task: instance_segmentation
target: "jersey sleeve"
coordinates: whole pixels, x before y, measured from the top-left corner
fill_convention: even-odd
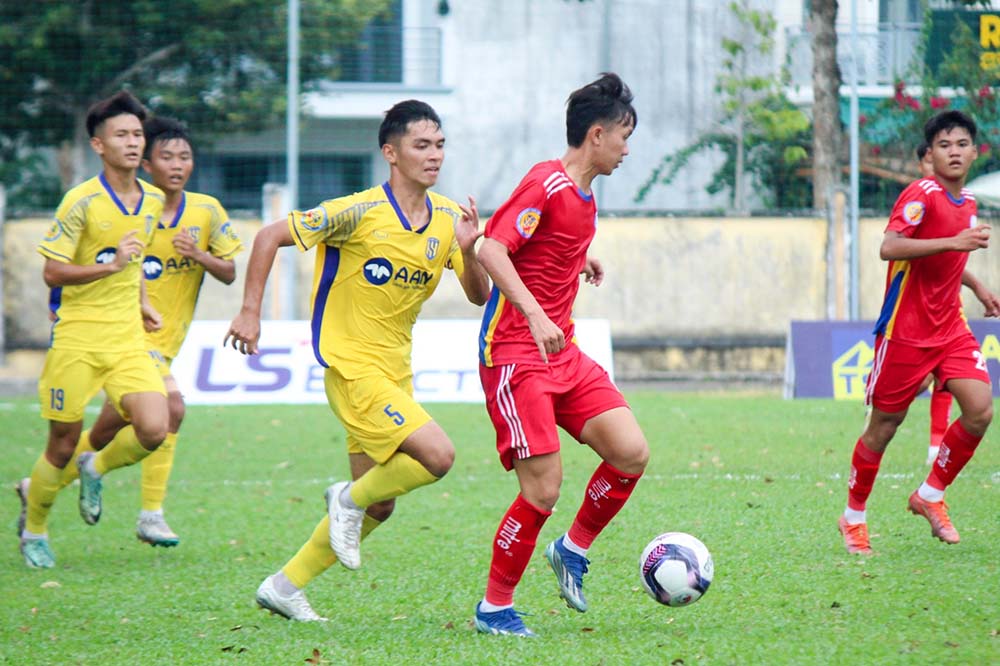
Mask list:
[[[448,258],[446,264],[446,268],[453,270],[460,279],[464,273],[464,260],[462,252],[456,239],[453,238],[449,250]]]
[[[529,176],[519,184],[511,196],[494,214],[487,223],[484,235],[501,243],[512,253],[525,244],[536,231],[541,219],[546,199],[546,193],[542,182]]]
[[[354,195],[325,201],[315,208],[305,211],[292,211],[287,218],[291,235],[297,247],[302,251],[306,251],[321,243],[338,247],[351,236],[370,206],[361,201]]]
[[[215,257],[226,260],[232,259],[243,250],[242,242],[234,230],[225,210],[217,200],[212,199],[210,209],[209,252]]]
[[[927,192],[915,182],[901,193],[894,206],[885,231],[894,231],[908,237],[912,236],[925,218],[930,202],[930,198]]]
[[[67,263],[72,263],[76,248],[86,224],[86,199],[72,199],[68,196],[63,199],[58,209],[54,219],[47,233],[37,248],[38,252],[48,258]]]

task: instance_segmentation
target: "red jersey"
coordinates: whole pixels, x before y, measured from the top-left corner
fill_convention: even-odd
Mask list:
[[[969,331],[962,309],[960,297],[962,275],[969,256],[967,252],[951,251],[909,260],[890,261],[887,274],[884,303],[874,332],[889,339],[920,347],[931,347],[945,344]],[[886,229],[902,233],[905,237],[922,239],[953,237],[963,230],[977,225],[977,208],[974,196],[968,189],[962,189],[961,198],[956,200],[932,177],[912,182],[898,198]]]
[[[574,329],[570,313],[581,282],[579,276],[586,263],[587,251],[596,232],[597,210],[593,195],[585,195],[569,177],[558,159],[535,164],[506,202],[499,207],[486,225],[485,236],[501,243],[508,248],[513,265],[521,279],[551,320],[562,329],[567,343],[572,342]],[[479,338],[481,363],[488,367],[513,363],[542,364],[542,358],[524,317],[494,285],[485,310]],[[549,363],[559,363],[565,349],[557,354],[548,354]]]

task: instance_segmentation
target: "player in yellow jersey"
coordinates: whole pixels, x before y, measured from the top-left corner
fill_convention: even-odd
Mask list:
[[[179,538],[165,521],[162,507],[173,462],[179,428],[185,412],[184,401],[170,368],[187,334],[206,272],[227,285],[236,277],[234,258],[242,249],[242,244],[233,231],[226,212],[218,201],[210,196],[184,190],[194,167],[193,147],[185,125],[170,118],[151,118],[144,123],[146,145],[142,167],[166,196],[164,208],[152,243],[146,249],[143,267],[149,301],[163,318],[162,328],[146,333],[146,347],[163,377],[169,408],[168,432],[161,446],[142,461],[141,490],[141,508],[135,533],[139,539],[154,546],[170,547],[179,544]],[[128,441],[136,439],[135,431],[108,401],[91,429],[81,434],[76,453],[102,449],[116,438]],[[75,478],[75,466],[67,465],[62,481],[65,486]]]
[[[312,296],[312,328],[314,356],[325,369],[325,386],[330,407],[346,429],[352,482],[336,482],[325,491],[328,511],[301,549],[282,569],[264,580],[255,594],[258,605],[290,619],[305,621],[325,620],[310,607],[301,588],[339,560],[350,570],[360,566],[359,541],[391,515],[396,497],[442,478],[454,463],[454,446],[443,430],[412,397],[411,333],[421,306],[433,293],[445,268],[454,269],[469,300],[481,306],[489,297],[489,281],[475,255],[475,241],[481,234],[474,199],[466,207],[428,190],[435,184],[444,156],[444,137],[438,115],[425,103],[409,99],[388,110],[379,130],[379,146],[391,170],[388,182],[357,194],[325,201],[312,211],[293,211],[286,220],[265,226],[256,236],[248,265],[242,310],[233,321],[225,340],[245,354],[257,353],[262,293],[278,247],[294,245],[303,251],[317,247]]]
[[[132,445],[109,446],[99,453],[86,452],[77,459],[80,475],[80,514],[89,525],[98,522],[101,508],[101,475],[113,469],[139,461],[160,445],[167,433],[168,411],[163,382],[144,345],[144,325],[156,329],[160,324],[159,314],[145,301],[141,268],[144,250],[151,242],[163,210],[164,196],[160,190],[136,179],[145,143],[142,124],[147,111],[132,95],[123,91],[90,107],[86,121],[91,146],[104,163],[102,173],[70,190],[63,198],[50,229],[37,248],[45,258],[43,277],[49,288],[60,289],[50,343],[39,385],[41,416],[49,421],[48,445],[31,470],[30,483],[21,482],[16,486],[23,503],[24,525],[20,527],[20,549],[29,568],[54,567],[54,556],[48,542],[47,518],[60,486],[60,479],[80,436],[85,405],[103,388],[118,412],[133,423],[137,439]]]

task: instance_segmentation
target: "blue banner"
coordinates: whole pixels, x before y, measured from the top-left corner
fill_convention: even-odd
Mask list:
[[[863,400],[867,381],[874,357],[874,321],[792,321],[790,328],[786,352],[786,375],[785,398],[830,398],[848,400]],[[994,397],[1000,397],[1000,320],[970,320],[969,325],[980,344],[991,378]]]

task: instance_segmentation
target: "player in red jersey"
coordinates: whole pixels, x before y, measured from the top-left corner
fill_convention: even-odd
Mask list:
[[[962,413],[945,431],[939,454],[925,482],[909,497],[909,511],[924,516],[931,525],[932,535],[947,543],[958,543],[960,537],[950,521],[943,494],[973,454],[992,420],[992,391],[985,360],[963,314],[959,292],[963,283],[972,287],[980,301],[987,304],[986,316],[997,316],[996,298],[965,269],[969,252],[989,246],[989,226],[978,224],[975,197],[963,186],[972,163],[977,156],[975,122],[960,111],[947,111],[933,117],[925,124],[925,139],[930,146],[934,177],[917,180],[905,189],[895,204],[879,253],[889,263],[883,307],[876,325],[876,352],[865,399],[872,408],[865,430],[855,445],[849,482],[848,504],[838,523],[849,553],[871,553],[865,510],[883,454],[928,373],[956,398]]]
[[[571,94],[567,104],[567,150],[562,159],[536,164],[488,222],[478,257],[494,282],[480,334],[480,375],[490,416],[497,433],[497,446],[503,466],[517,475],[521,491],[500,522],[493,543],[493,555],[485,596],[475,609],[475,625],[481,633],[533,636],[513,607],[514,590],[528,564],[541,529],[557,501],[562,478],[557,425],[594,450],[603,460],[588,484],[582,505],[567,533],[549,544],[545,552],[567,605],[581,612],[588,610],[582,591],[582,577],[588,568],[587,548],[629,498],[648,461],[648,444],[625,399],[602,368],[580,351],[575,342],[571,312],[582,274],[589,283],[599,285],[605,276],[600,262],[586,254],[596,231],[597,210],[591,186],[597,175],[610,175],[628,153],[627,142],[637,121],[630,90],[616,74],[606,74]]]
[[[930,401],[930,441],[927,455],[926,464],[932,464],[939,453],[940,443],[949,424],[952,402],[952,395],[945,390],[943,384],[939,382],[934,382],[934,376],[931,372],[925,379],[918,394],[921,394],[932,387]],[[933,164],[931,157],[930,148],[926,141],[922,141],[915,151],[918,163],[918,169],[922,178],[933,178]]]

